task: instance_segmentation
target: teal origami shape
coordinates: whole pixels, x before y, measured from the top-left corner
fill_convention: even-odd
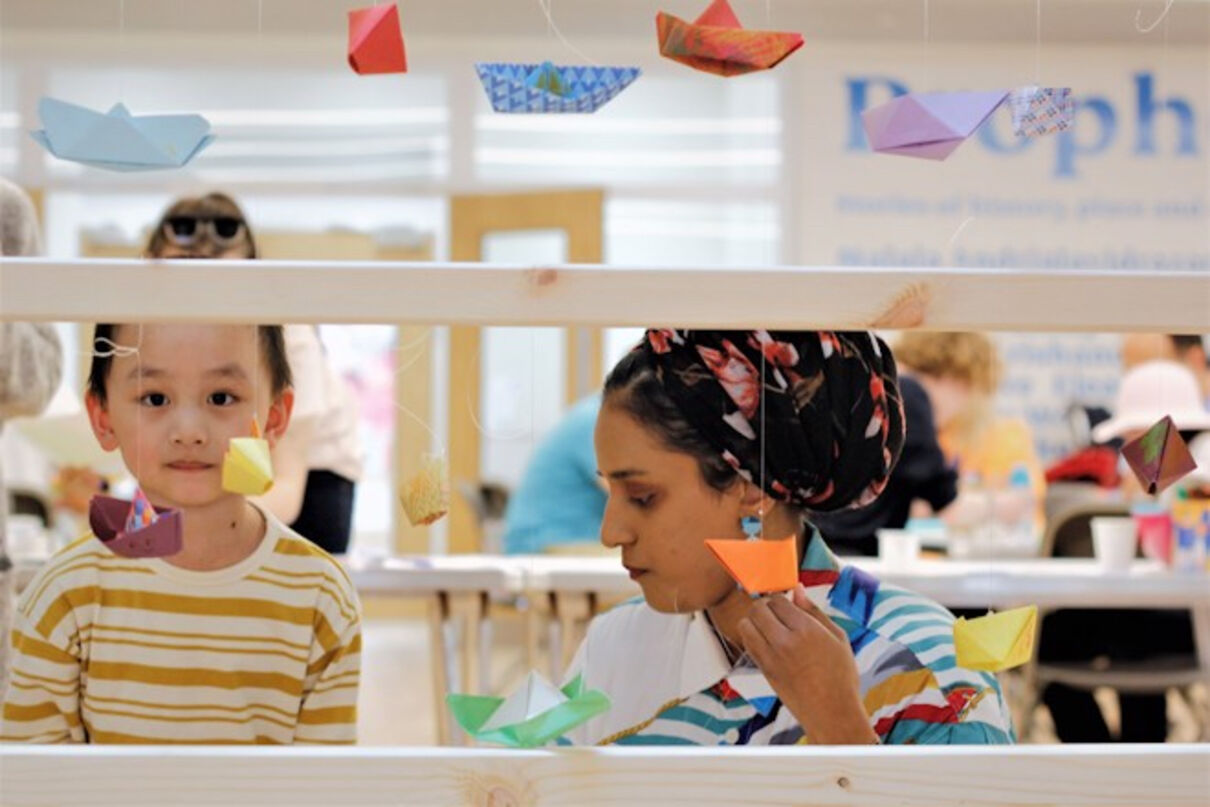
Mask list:
[[[457,694],[447,694],[446,702],[456,721],[466,732],[477,740],[520,748],[531,748],[545,745],[592,718],[608,710],[611,704],[607,696],[599,690],[584,690],[580,675],[560,690],[536,672],[531,672],[522,685],[506,698]]]
[[[209,122],[199,114],[184,114],[133,116],[122,103],[115,104],[107,114],[44,96],[37,105],[43,129],[31,131],[31,136],[49,152],[58,158],[108,170],[129,171],[161,170],[182,167],[213,141]]]
[[[571,97],[574,91],[564,80],[559,70],[549,61],[545,61],[535,70],[529,76],[526,81],[527,86],[536,89],[561,97]]]

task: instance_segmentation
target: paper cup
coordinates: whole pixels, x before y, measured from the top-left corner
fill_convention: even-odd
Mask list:
[[[915,563],[919,556],[921,545],[920,535],[906,530],[888,530],[877,531],[879,551],[879,558],[887,568],[900,569],[909,567]]]
[[[1137,551],[1138,539],[1137,527],[1133,519],[1128,517],[1093,517],[1091,523],[1095,556],[1102,566],[1109,571],[1125,571],[1129,569]]]

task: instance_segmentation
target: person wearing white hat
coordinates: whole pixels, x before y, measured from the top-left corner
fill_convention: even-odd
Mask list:
[[[1175,361],[1165,360],[1154,360],[1137,365],[1126,373],[1119,388],[1113,416],[1093,428],[1092,437],[1098,442],[1104,443],[1116,437],[1131,439],[1144,431],[1166,415],[1171,417],[1180,431],[1210,431],[1210,415],[1201,399],[1196,379],[1187,367]]]
[[[1192,624],[1187,610],[1153,611],[1133,610],[1061,610],[1048,615],[1043,622],[1039,643],[1040,661],[1088,661],[1099,656],[1136,662],[1155,656],[1191,655],[1193,651]],[[1092,438],[1099,443],[1134,439],[1167,415],[1184,435],[1200,432],[1189,448],[1199,462],[1199,474],[1210,473],[1210,413],[1204,408],[1196,378],[1185,365],[1171,360],[1151,360],[1135,366],[1126,373],[1119,388],[1113,416],[1092,429]],[[1107,724],[1091,692],[1051,683],[1043,693],[1043,700],[1051,712],[1059,739],[1065,742],[1103,742],[1111,740]],[[1165,693],[1119,693],[1121,719],[1120,742],[1163,742],[1167,734]],[[1142,493],[1140,485],[1128,468],[1122,472],[1124,492]]]

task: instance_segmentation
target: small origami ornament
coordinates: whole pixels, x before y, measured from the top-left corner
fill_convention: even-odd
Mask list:
[[[231,438],[223,460],[222,473],[222,488],[228,492],[254,496],[262,495],[272,488],[274,478],[270,448],[267,441],[263,439],[257,422],[252,420],[252,436],[248,437]]]
[[[992,614],[970,620],[961,617],[956,620],[953,627],[953,636],[957,665],[976,671],[998,672],[1027,663],[1032,654],[1037,621],[1037,606],[1029,606]]]
[[[716,0],[692,23],[665,12],[658,12],[656,19],[659,48],[663,56],[699,70],[728,77],[774,67],[804,44],[803,36],[797,33],[744,29],[726,0]]]
[[[562,97],[566,97],[570,94],[571,90],[562,77],[561,73],[549,60],[541,64],[526,80],[527,86]]]
[[[89,508],[89,521],[93,534],[117,555],[134,558],[171,556],[182,549],[182,522],[180,510],[166,508],[156,512],[140,488],[131,502],[102,495],[93,496]]]
[[[406,55],[397,4],[393,3],[348,11],[348,61],[351,68],[360,75],[392,73],[405,73],[407,69]]]
[[[713,539],[704,541],[706,545],[741,587],[750,594],[759,594],[789,591],[798,584],[798,570],[797,541],[792,537],[782,540],[745,540]]]
[[[1006,90],[983,92],[953,92],[912,94],[899,96],[881,105],[865,110],[862,114],[863,127],[872,149],[877,152],[937,160],[944,160],[981,126],[1007,96]]]
[[[1025,86],[1009,91],[1008,102],[1015,134],[1021,137],[1041,137],[1071,128],[1074,120],[1075,104],[1070,88],[1044,88],[1036,86]]]
[[[38,110],[43,129],[31,131],[31,136],[49,152],[58,158],[104,169],[127,172],[178,168],[186,164],[213,141],[209,123],[204,117],[194,114],[132,116],[123,103],[115,104],[106,114],[48,97],[39,100]]]
[[[458,724],[475,739],[513,747],[530,748],[545,745],[592,718],[608,710],[611,705],[609,698],[599,690],[585,690],[579,676],[560,691],[536,672],[530,672],[524,683],[506,698],[457,694],[447,694],[446,702]]]
[[[641,71],[636,67],[590,66],[558,66],[546,61],[541,64],[498,63],[476,63],[476,71],[494,111],[504,113],[593,113],[623,90],[639,76]]]
[[[1159,493],[1178,480],[1197,469],[1196,463],[1170,416],[1166,416],[1139,437],[1123,445],[1121,453],[1148,494]]]
[[[425,455],[421,460],[421,469],[401,485],[399,494],[401,503],[409,522],[414,526],[429,525],[446,515],[450,506],[450,493],[448,468],[444,457],[439,455]]]

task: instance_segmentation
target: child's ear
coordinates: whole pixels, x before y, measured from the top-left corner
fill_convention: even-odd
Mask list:
[[[265,422],[263,433],[264,438],[272,448],[287,430],[291,415],[294,401],[294,389],[287,387],[271,404]]]
[[[99,400],[93,392],[89,391],[85,396],[85,404],[91,427],[98,442],[105,451],[114,451],[121,446],[112,428],[111,421],[106,405]]]

